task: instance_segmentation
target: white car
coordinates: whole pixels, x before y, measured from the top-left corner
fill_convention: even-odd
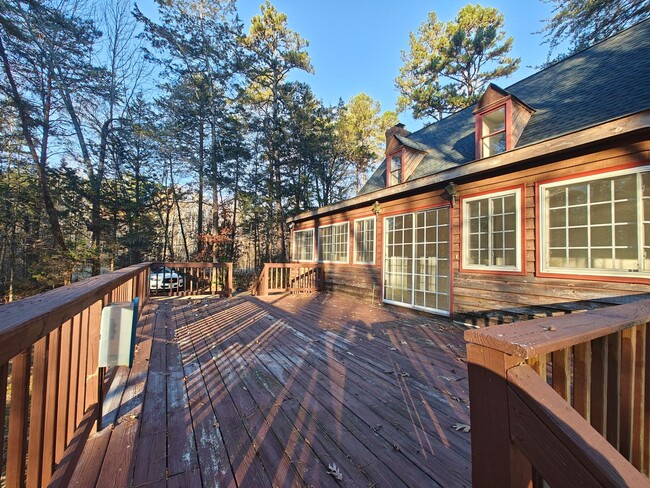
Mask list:
[[[183,288],[184,284],[183,277],[170,268],[166,267],[156,267],[151,269],[149,281],[149,286],[151,291],[172,290],[178,290]]]

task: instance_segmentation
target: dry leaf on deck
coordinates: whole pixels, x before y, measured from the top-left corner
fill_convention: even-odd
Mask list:
[[[331,475],[332,476],[336,479],[342,482],[343,476],[340,470],[336,465],[337,464],[333,463],[328,466],[328,469],[327,474]]]
[[[457,423],[456,423],[451,426],[457,431],[468,432],[470,432],[471,426],[467,424]]]

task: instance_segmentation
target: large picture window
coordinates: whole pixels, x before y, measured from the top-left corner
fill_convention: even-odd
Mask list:
[[[347,222],[339,224],[336,224],[319,228],[318,247],[318,251],[319,261],[326,262],[348,262],[349,232],[349,224]]]
[[[293,261],[314,261],[314,230],[312,229],[305,230],[294,231],[293,236]]]
[[[643,167],[608,174],[540,185],[541,213],[541,237],[542,241],[541,268],[545,272],[599,275],[632,276],[637,275],[650,276],[650,167]]]
[[[496,193],[463,199],[463,267],[467,269],[475,269],[513,271],[521,271],[521,219],[520,215],[521,199],[521,189],[516,189]]]
[[[355,247],[354,262],[358,264],[374,264],[375,258],[375,218],[373,217],[357,220],[354,222],[354,239]]]

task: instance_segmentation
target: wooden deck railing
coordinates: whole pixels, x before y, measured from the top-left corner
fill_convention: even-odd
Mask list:
[[[159,283],[151,284],[151,293],[173,296],[182,296],[204,294],[217,294],[223,296],[230,296],[233,291],[233,263],[191,262],[176,263],[172,262],[152,263],[152,269],[161,269],[165,270],[158,274],[163,280]]]
[[[255,291],[256,296],[264,296],[274,293],[283,293],[288,292],[295,293],[320,291],[324,289],[325,277],[324,266],[317,264],[289,263],[266,263],[258,279]]]
[[[6,459],[6,487],[66,486],[82,449],[100,414],[103,382],[98,367],[99,329],[102,307],[110,303],[133,300],[137,296],[143,305],[148,295],[148,279],[150,263],[143,263],[11,303],[0,307],[0,436],[4,437],[6,417],[8,412],[8,446],[6,454],[0,441],[0,471]]]
[[[647,329],[650,318],[650,300],[581,313],[466,331],[470,391],[473,487],[541,485],[542,479],[552,486],[650,486],[647,476],[650,470],[650,373],[646,370],[650,355],[650,336]]]

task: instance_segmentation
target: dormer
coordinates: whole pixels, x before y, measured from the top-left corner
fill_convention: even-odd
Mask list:
[[[507,151],[515,147],[525,127],[535,110],[530,107],[513,95],[491,83],[481,97],[474,112],[476,125],[475,136],[476,159],[484,158]]]
[[[409,139],[408,136],[410,132],[406,130],[404,124],[399,123],[394,126],[386,130],[386,187],[393,186],[405,182],[411,175],[426,153],[427,147]]]

